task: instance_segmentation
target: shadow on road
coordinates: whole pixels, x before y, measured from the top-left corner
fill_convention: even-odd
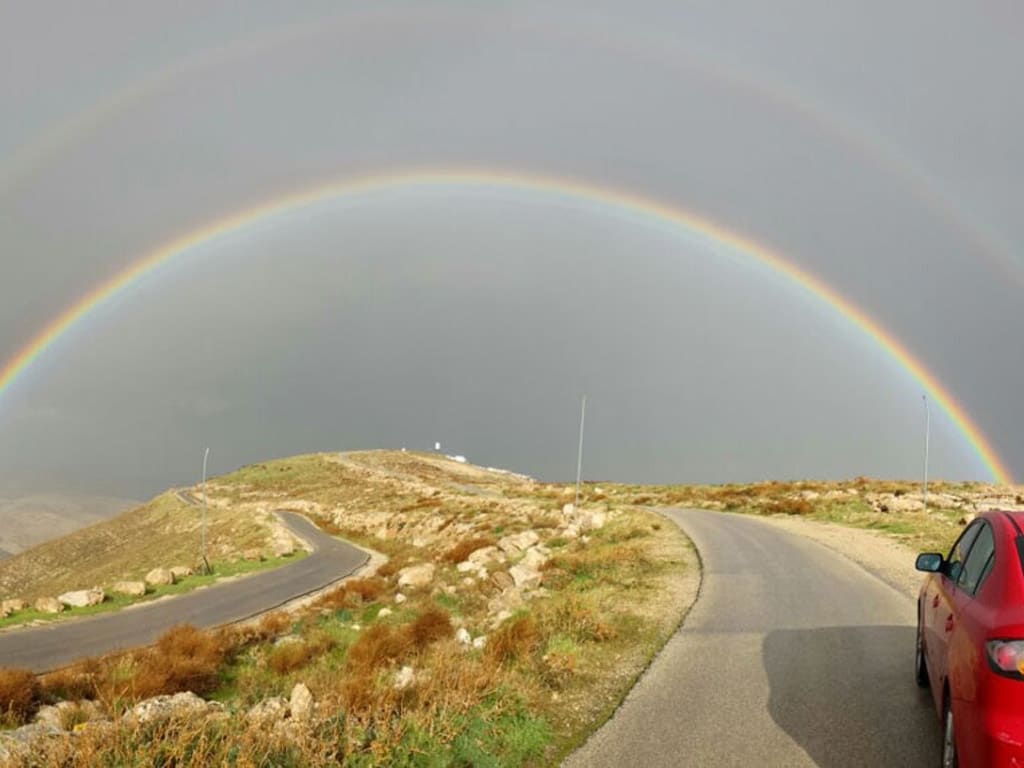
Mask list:
[[[763,645],[763,659],[770,686],[769,711],[773,720],[823,768],[878,766],[932,766],[939,762],[940,729],[929,691],[917,688],[913,675],[914,627],[901,626],[849,626],[801,630],[776,630],[766,636]]]

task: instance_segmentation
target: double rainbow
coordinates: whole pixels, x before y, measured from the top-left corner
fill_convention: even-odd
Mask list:
[[[413,171],[369,175],[323,184],[278,198],[212,222],[156,248],[84,296],[54,319],[0,369],[0,402],[15,382],[22,377],[43,354],[74,326],[84,321],[102,304],[128,288],[139,279],[180,254],[215,238],[236,232],[260,220],[324,201],[376,191],[418,187],[480,187],[547,194],[602,205],[615,213],[632,215],[697,236],[745,255],[796,284],[840,313],[917,380],[932,402],[947,414],[997,483],[1011,483],[1011,474],[985,435],[942,383],[897,339],[864,312],[825,283],[764,246],[703,217],[641,195],[570,179],[494,169],[425,169]]]

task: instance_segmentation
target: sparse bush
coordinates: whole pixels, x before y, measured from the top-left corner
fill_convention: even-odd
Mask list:
[[[436,608],[430,608],[419,616],[409,625],[405,629],[409,637],[411,645],[418,650],[422,650],[436,641],[452,635],[453,629],[450,616],[446,611]]]
[[[40,705],[41,689],[36,677],[31,671],[23,669],[5,668],[0,670],[0,724],[20,725],[30,720]]]
[[[409,637],[401,629],[385,624],[375,624],[364,631],[348,650],[347,661],[347,669],[357,675],[373,673],[382,667],[399,659],[408,653],[411,647]]]
[[[540,635],[536,621],[530,614],[507,621],[491,634],[485,647],[487,656],[501,665],[513,662],[536,649],[540,641]]]
[[[143,699],[162,694],[171,694],[189,690],[199,695],[203,695],[213,691],[219,683],[219,668],[233,648],[230,635],[226,633],[213,634],[203,632],[190,625],[182,625],[168,630],[158,641],[155,647],[139,652],[134,658],[134,672],[124,693],[132,699]]]
[[[355,579],[346,583],[346,591],[351,595],[356,595],[364,602],[370,602],[379,598],[385,589],[386,583],[380,579],[374,578],[367,578],[365,579]]]
[[[336,644],[333,638],[322,633],[308,640],[288,643],[277,647],[273,650],[268,658],[268,666],[278,675],[286,675],[305,666],[313,660],[332,650]]]
[[[773,502],[763,507],[766,514],[781,514],[799,516],[808,516],[814,513],[814,507],[810,502],[804,499],[794,498],[785,498]]]

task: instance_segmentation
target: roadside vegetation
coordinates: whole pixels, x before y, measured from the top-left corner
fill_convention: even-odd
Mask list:
[[[918,551],[947,551],[964,526],[977,513],[984,510],[1024,508],[1024,488],[1008,488],[985,483],[933,481],[928,485],[927,507],[920,483],[875,480],[861,477],[849,481],[827,482],[802,481],[792,482],[773,481],[742,485],[700,486],[660,486],[604,485],[604,493],[617,503],[650,506],[686,506],[757,515],[787,515],[877,531]]]
[[[25,672],[0,670],[0,716],[8,728],[34,720],[41,708],[62,701],[71,732],[33,745],[35,765],[396,765],[508,766],[555,764],[608,718],[677,625],[687,604],[686,582],[696,577],[696,560],[682,533],[653,513],[592,498],[582,530],[565,507],[571,489],[423,455],[375,452],[355,455],[301,457],[245,468],[210,485],[218,504],[244,515],[274,507],[303,511],[326,531],[372,547],[390,558],[375,574],[348,581],[295,613],[273,613],[256,622],[208,633],[177,627],[152,648],[91,661],[26,682]],[[208,709],[141,722],[135,707],[154,696],[186,691],[203,696]],[[536,579],[519,586],[508,574],[536,556]],[[305,686],[315,702],[310,715],[297,715],[294,691]],[[417,587],[401,582],[406,572],[430,565],[432,578]],[[491,552],[486,569],[466,568],[470,556]],[[537,542],[514,550],[509,540],[533,541]]]
[[[67,607],[60,613],[46,613],[31,607],[13,613],[5,618],[0,617],[0,629],[8,628],[36,622],[52,622],[81,617],[107,613],[160,598],[186,593],[198,588],[211,585],[222,579],[246,575],[286,565],[302,559],[309,554],[299,549],[293,556],[255,560],[236,560],[210,563],[210,571],[206,573],[194,573],[180,578],[172,585],[147,585],[145,595],[136,596],[114,593],[107,594],[102,602],[94,606],[76,607]]]

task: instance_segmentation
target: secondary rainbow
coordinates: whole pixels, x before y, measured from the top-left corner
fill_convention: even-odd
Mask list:
[[[0,403],[10,387],[30,369],[33,363],[74,326],[83,321],[100,306],[170,259],[212,239],[237,231],[264,218],[328,200],[380,190],[417,187],[480,187],[550,193],[583,202],[602,204],[618,212],[637,214],[700,236],[749,257],[796,284],[830,306],[856,326],[920,383],[931,399],[950,418],[997,482],[1012,483],[1010,472],[985,435],[942,383],[896,338],[871,317],[818,278],[780,256],[771,249],[706,218],[649,197],[578,180],[522,172],[487,169],[420,169],[393,173],[381,173],[325,183],[254,206],[204,225],[147,253],[130,266],[91,291],[55,318],[0,369]]]

